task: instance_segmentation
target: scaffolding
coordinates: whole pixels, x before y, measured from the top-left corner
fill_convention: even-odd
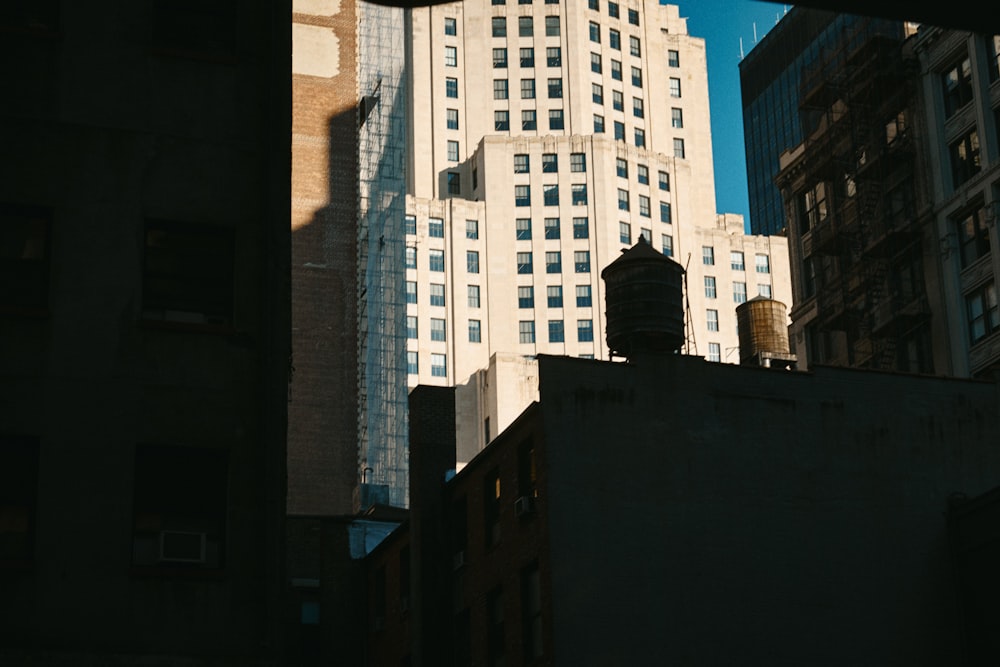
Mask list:
[[[822,362],[884,370],[929,372],[929,306],[923,279],[915,146],[912,124],[915,79],[902,52],[902,32],[898,23],[860,17],[833,47],[802,74],[799,106],[805,129],[806,183],[824,183],[825,208],[814,213],[811,226],[801,232],[803,254],[815,271],[817,318],[810,334],[824,340]]]
[[[399,8],[358,2],[359,165],[358,276],[358,469],[361,506],[377,502],[407,508],[409,479],[405,312],[404,224],[405,208],[405,110],[404,11]]]

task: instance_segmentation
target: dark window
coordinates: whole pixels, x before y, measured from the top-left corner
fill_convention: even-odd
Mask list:
[[[485,534],[485,544],[488,548],[500,542],[500,515],[501,493],[501,482],[498,469],[493,469],[485,475],[483,482],[483,511]]]
[[[557,154],[551,153],[546,153],[542,155],[542,173],[558,173],[558,158]]]
[[[530,47],[521,48],[519,52],[520,63],[520,67],[531,68],[535,67],[534,48]]]
[[[457,195],[461,194],[461,187],[460,174],[456,172],[447,172],[447,193]]]
[[[560,26],[560,21],[559,16],[545,16],[545,32],[546,36],[560,36],[561,31]]]
[[[546,61],[548,67],[561,67],[561,47],[546,47]]]
[[[573,239],[584,239],[589,238],[589,222],[587,217],[573,217]]]
[[[972,79],[970,59],[966,56],[942,74],[942,83],[945,107],[945,117],[950,117],[972,100]]]
[[[975,343],[979,341],[1000,329],[1000,312],[998,308],[997,292],[994,283],[990,282],[976,289],[973,293],[966,296],[968,315],[970,342]]]
[[[538,563],[534,561],[521,571],[521,603],[522,629],[522,642],[525,661],[533,660],[544,655],[542,624],[541,586]]]
[[[509,111],[504,110],[494,112],[495,122],[495,131],[509,131]]]
[[[967,134],[949,146],[953,181],[953,186],[957,187],[979,173],[981,168],[979,140],[977,132],[974,128]]]
[[[493,68],[508,68],[508,57],[506,48],[493,48]]]
[[[51,212],[48,208],[4,203],[0,205],[0,312],[32,314],[43,314],[47,309],[49,285]]]
[[[989,226],[987,222],[984,208],[980,205],[969,212],[957,221],[961,253],[962,265],[964,268],[990,252]]]
[[[529,16],[520,16],[518,19],[518,32],[520,37],[529,37],[533,36],[533,17]]]
[[[487,636],[489,667],[503,667],[505,663],[504,601],[501,587],[497,587],[489,593],[487,597],[488,631]]]
[[[506,37],[507,33],[506,24],[506,17],[492,17],[492,37]]]
[[[22,567],[30,564],[34,556],[34,550],[38,487],[38,444],[36,438],[0,434],[0,566]]]

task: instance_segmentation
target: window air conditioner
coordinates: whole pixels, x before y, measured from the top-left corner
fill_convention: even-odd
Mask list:
[[[515,500],[515,514],[520,517],[534,512],[534,497],[530,496],[521,496]]]
[[[167,563],[204,563],[206,554],[206,534],[201,532],[162,530],[159,536],[159,561]]]

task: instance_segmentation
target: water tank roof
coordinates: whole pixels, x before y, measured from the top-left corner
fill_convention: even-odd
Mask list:
[[[623,250],[621,256],[612,262],[602,270],[601,275],[602,279],[606,278],[606,274],[610,271],[614,271],[621,267],[621,265],[636,262],[647,262],[651,261],[667,263],[676,265],[684,273],[683,268],[676,262],[653,248],[646,240],[644,236],[640,235],[638,241],[635,245],[628,249]]]

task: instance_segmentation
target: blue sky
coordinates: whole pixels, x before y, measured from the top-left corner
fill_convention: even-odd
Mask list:
[[[741,58],[741,38],[743,54],[748,53],[753,48],[755,41],[761,39],[791,5],[759,0],[675,0],[668,2],[660,0],[661,4],[674,4],[680,7],[680,16],[687,18],[688,34],[706,39],[706,44],[714,160],[715,164],[717,213],[742,213],[748,226],[749,220],[747,186],[738,64]]]

